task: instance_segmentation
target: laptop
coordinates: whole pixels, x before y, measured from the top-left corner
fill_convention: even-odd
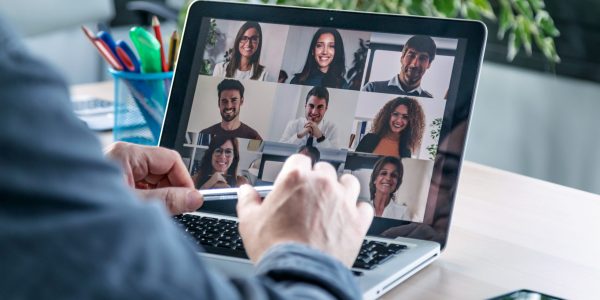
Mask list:
[[[186,228],[191,238],[206,250],[200,255],[225,273],[237,276],[251,275],[254,271],[237,233],[235,210],[236,187],[244,183],[252,184],[263,196],[267,195],[285,159],[294,153],[303,153],[313,160],[330,162],[339,174],[354,174],[359,180],[361,189],[358,201],[368,201],[375,206],[375,216],[360,253],[352,269],[366,299],[377,298],[434,261],[446,245],[473,102],[487,34],[486,28],[481,22],[394,15],[221,2],[199,1],[190,5],[160,141],[161,146],[173,149],[180,153],[199,190],[204,194],[205,204],[198,211],[174,217]]]

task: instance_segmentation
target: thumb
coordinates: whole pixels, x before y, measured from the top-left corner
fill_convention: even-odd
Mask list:
[[[162,200],[170,213],[174,215],[197,210],[203,203],[203,197],[197,190],[188,188],[178,187],[170,187],[164,188],[142,190],[136,190],[143,198],[148,199],[153,198]]]
[[[357,207],[358,217],[360,229],[362,234],[365,235],[369,228],[372,222],[374,215],[374,210],[372,205],[368,202],[362,201],[358,201],[357,203]]]
[[[238,190],[238,200],[236,210],[237,208],[237,216],[241,219],[252,210],[260,207],[261,203],[261,198],[257,191],[251,186],[247,184],[243,184]]]

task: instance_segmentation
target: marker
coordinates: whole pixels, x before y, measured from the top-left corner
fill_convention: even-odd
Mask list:
[[[130,33],[130,37],[137,51],[141,61],[141,69],[143,73],[157,73],[162,72],[160,53],[161,47],[157,39],[147,31],[141,27],[136,26],[131,28]]]

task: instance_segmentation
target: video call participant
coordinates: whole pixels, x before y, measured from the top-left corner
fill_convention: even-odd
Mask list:
[[[375,210],[375,216],[380,217],[398,219],[403,219],[407,208],[405,205],[402,205],[395,202],[394,195],[402,183],[403,173],[404,172],[401,160],[395,157],[387,156],[386,157],[382,157],[376,162],[370,179],[369,186],[371,201]]]
[[[341,36],[337,30],[328,28],[320,28],[313,36],[304,66],[301,72],[294,75],[290,82],[292,84],[297,84],[335,88],[345,88],[348,82],[344,79],[345,71],[345,58],[343,42]]]
[[[313,87],[307,94],[305,102],[305,116],[289,122],[286,127],[280,141],[281,142],[300,145],[312,145],[317,147],[330,148],[339,148],[337,128],[334,124],[323,119],[328,108],[329,98],[329,93],[327,89],[323,87]]]
[[[360,141],[355,151],[360,152],[375,153],[373,154],[397,157],[410,157],[419,150],[425,126],[425,115],[421,106],[417,100],[413,98],[403,97],[398,97],[389,101],[385,104],[374,118],[371,132],[364,136]]]
[[[258,22],[247,22],[242,25],[237,34],[234,43],[233,50],[229,62],[223,62],[216,65],[213,72],[213,76],[241,79],[249,79],[265,81],[268,75],[265,67],[259,63],[261,53],[262,43],[262,31]]]
[[[262,140],[262,138],[257,131],[253,129],[239,120],[240,111],[244,101],[244,86],[237,80],[229,79],[225,79],[217,86],[218,94],[218,105],[221,115],[222,121],[210,127],[201,130],[200,134],[209,134],[212,136],[218,135],[257,140]]]
[[[385,93],[414,96],[433,98],[432,94],[426,91],[421,88],[421,81],[425,73],[430,66],[435,57],[436,49],[436,44],[429,36],[412,36],[405,44],[402,50],[400,73],[395,76],[389,81],[372,81],[363,86],[362,91]]]
[[[220,136],[214,136],[211,140],[211,142],[201,161],[199,170],[197,174],[193,176],[195,186],[199,189],[207,189],[222,188],[237,187],[249,182],[245,177],[237,175],[237,169],[240,157],[238,142],[236,138]]]

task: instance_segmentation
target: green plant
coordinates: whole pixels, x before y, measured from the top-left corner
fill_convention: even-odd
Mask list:
[[[200,74],[208,75],[212,74],[212,70],[213,70],[216,59],[216,55],[220,52],[218,49],[214,49],[221,40],[224,40],[224,35],[218,30],[217,25],[214,19],[210,21],[210,27],[208,33],[206,48],[207,48],[207,53],[202,62],[202,65],[200,69]]]
[[[426,149],[427,150],[431,160],[434,160],[437,153],[438,143],[439,138],[441,129],[442,122],[442,118],[435,118],[430,125],[431,130],[430,132],[430,136],[433,140],[433,143],[429,145]]]
[[[259,0],[264,3],[292,5],[298,6],[348,10],[354,10],[442,17],[459,17],[471,19],[485,19],[498,22],[499,27],[497,35],[502,41],[508,33],[508,50],[507,59],[511,62],[521,49],[531,56],[533,42],[537,46],[549,62],[554,63],[560,62],[560,58],[557,53],[554,40],[560,33],[554,24],[553,20],[546,10],[544,0]]]

